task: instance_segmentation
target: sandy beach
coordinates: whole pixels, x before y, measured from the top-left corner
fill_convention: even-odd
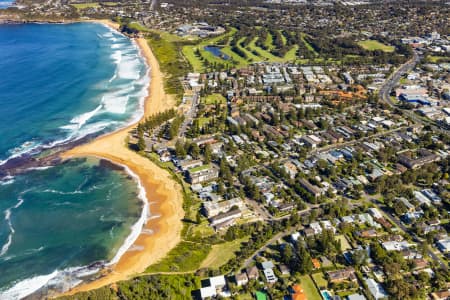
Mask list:
[[[182,229],[182,220],[184,213],[182,205],[183,199],[181,188],[171,177],[168,172],[160,168],[149,160],[128,149],[125,143],[128,132],[136,125],[130,125],[129,127],[101,137],[89,143],[70,150],[61,157],[66,158],[89,156],[104,158],[116,163],[124,165],[137,175],[146,191],[147,198],[150,203],[151,217],[145,226],[146,231],[153,231],[153,234],[141,233],[133,246],[139,250],[127,251],[113,268],[113,271],[100,279],[90,283],[80,285],[66,294],[74,294],[81,291],[92,290],[118,281],[127,279],[134,275],[142,272],[150,265],[164,257],[180,240],[180,233]],[[149,87],[149,95],[145,102],[144,117],[172,108],[176,105],[174,99],[165,93],[163,83],[163,75],[160,70],[158,62],[144,38],[134,39],[151,68],[151,81]],[[104,24],[116,29],[118,25],[110,21],[100,21]]]

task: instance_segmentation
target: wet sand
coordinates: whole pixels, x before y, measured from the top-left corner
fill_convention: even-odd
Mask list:
[[[93,156],[107,159],[113,162],[127,166],[130,170],[138,176],[142,185],[145,189],[150,206],[151,216],[132,248],[124,254],[116,265],[112,267],[113,271],[98,280],[77,286],[66,294],[72,294],[82,291],[92,290],[118,281],[127,279],[144,271],[150,265],[163,258],[180,240],[180,235],[182,228],[182,220],[184,213],[182,205],[183,199],[181,188],[171,177],[169,173],[147,159],[128,149],[125,141],[129,131],[136,125],[131,125],[126,128],[98,138],[87,144],[76,147],[63,154],[62,158],[66,159],[74,157]],[[163,83],[164,77],[160,70],[158,62],[144,38],[137,38],[136,42],[151,69],[151,81],[149,85],[149,93],[144,106],[144,118],[174,107],[176,103],[173,98],[165,93]],[[118,25],[110,21],[101,21],[101,23],[117,29]]]

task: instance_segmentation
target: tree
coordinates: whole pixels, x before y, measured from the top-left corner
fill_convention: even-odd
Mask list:
[[[139,151],[144,151],[146,148],[146,144],[144,139],[142,135],[140,135],[138,139],[138,141],[137,146]]]
[[[191,156],[195,159],[198,159],[200,155],[200,150],[199,146],[195,143],[192,143],[189,148],[189,152]]]
[[[355,266],[359,266],[358,267],[366,264],[368,257],[367,252],[365,249],[361,249],[359,250],[355,250],[352,255],[352,259]]]
[[[187,153],[186,152],[184,143],[180,140],[177,140],[176,144],[175,145],[175,151],[178,158],[185,158]]]
[[[205,163],[209,163],[211,162],[212,154],[211,146],[208,144],[207,144],[204,149],[204,159]]]
[[[309,273],[313,268],[313,263],[312,265],[311,257],[304,244],[301,240],[297,244],[297,255],[298,259],[296,264],[293,268],[302,274]]]
[[[283,263],[289,266],[291,265],[291,261],[294,257],[294,255],[292,247],[291,248],[290,244],[286,244],[282,250],[282,259]]]

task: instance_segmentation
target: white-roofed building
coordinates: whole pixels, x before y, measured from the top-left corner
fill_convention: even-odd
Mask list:
[[[268,283],[276,283],[278,279],[275,274],[274,275],[273,269],[264,269],[264,271],[263,271],[265,276]]]
[[[210,286],[209,287],[205,287],[200,289],[200,295],[202,299],[206,299],[217,296],[217,293],[215,288]]]
[[[294,232],[296,233],[291,234],[291,239],[293,242],[297,242],[300,237],[301,236],[299,232]]]
[[[380,299],[389,297],[387,293],[381,285],[382,284],[377,283],[374,279],[370,278],[365,280],[369,290],[372,295],[375,299]]]
[[[321,223],[315,222],[310,224],[310,228],[313,230],[315,235],[320,234],[321,234],[323,229],[320,224]]]
[[[210,277],[207,281],[207,285],[209,282],[209,286],[206,286],[200,289],[200,294],[202,299],[207,299],[213,297],[215,297],[219,295],[223,297],[230,297],[231,295],[229,291],[227,290],[226,285],[226,281],[225,276],[221,275],[218,276],[212,277]]]
[[[372,218],[379,219],[383,218],[383,216],[380,211],[376,208],[369,208],[369,213],[374,217]]]
[[[399,251],[408,250],[410,245],[408,242],[404,241],[400,242],[394,241],[388,241],[381,244],[386,251]]]

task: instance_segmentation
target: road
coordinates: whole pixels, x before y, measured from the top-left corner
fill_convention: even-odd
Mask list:
[[[154,11],[152,10],[156,10],[155,9],[158,3],[158,0],[153,0],[151,1],[150,10]]]
[[[387,218],[405,233],[406,233],[412,237],[414,242],[419,243],[423,242],[423,239],[422,239],[415,234],[415,233],[410,231],[399,219],[395,217],[389,212],[385,209],[379,206],[378,201],[375,199],[371,198],[371,202],[381,211],[382,211]],[[436,262],[445,270],[448,270],[447,264],[440,258],[427,246],[426,250],[429,256]]]
[[[413,58],[401,66],[396,70],[387,78],[385,83],[380,89],[379,96],[383,101],[387,103],[391,106],[395,106],[395,104],[390,97],[390,93],[393,88],[397,86],[402,76],[406,73],[412,70],[417,64],[420,60],[419,56],[415,51],[413,57]]]
[[[283,237],[291,234],[301,229],[300,225],[299,227],[295,227],[285,231],[279,233],[274,236],[269,240],[249,257],[245,260],[241,268],[242,269],[247,268],[251,263],[258,255],[261,252],[266,250],[270,245],[275,243],[275,242]]]
[[[260,204],[258,203],[254,200],[247,198],[245,198],[245,202],[252,207],[255,213],[264,220],[268,220],[272,219],[272,217],[270,213],[266,211],[264,207]]]
[[[199,102],[199,93],[195,92],[192,98],[192,103],[190,108],[185,117],[184,121],[180,127],[179,132],[179,138],[184,137],[187,130],[189,126],[193,123],[193,119],[194,119],[197,113],[197,109]]]
[[[275,243],[275,242],[283,237],[291,234],[304,228],[303,225],[299,225],[294,227],[287,230],[285,230],[277,234],[269,240],[262,246],[254,252],[251,256],[246,259],[241,268],[242,269],[248,267],[253,260],[257,257],[259,253],[266,250],[270,245]],[[296,212],[300,215],[300,216],[309,212],[310,210],[321,207],[322,205],[326,205],[326,203],[321,203],[323,204],[319,204],[311,205],[307,208],[301,211]],[[279,218],[272,218],[271,221],[277,221],[291,217],[291,215],[287,215]]]
[[[309,153],[309,157],[315,154],[327,151],[333,149],[341,148],[347,146],[351,146],[351,145],[375,138],[393,133],[394,132],[400,131],[406,128],[407,127],[403,126],[401,127],[384,131],[365,137],[363,137],[359,139],[349,141],[341,143],[327,145],[323,147],[318,148],[314,150]]]
[[[392,100],[390,96],[391,90],[395,88],[399,83],[400,80],[403,75],[414,69],[415,66],[420,62],[420,58],[418,54],[414,52],[413,58],[401,66],[389,76],[384,84],[379,91],[379,98],[390,106],[395,108],[395,104]],[[421,119],[414,111],[405,109],[401,111],[406,115],[412,120],[416,123],[424,125],[428,125],[433,131],[439,133],[448,134],[449,131],[438,127],[434,122],[427,120]]]

